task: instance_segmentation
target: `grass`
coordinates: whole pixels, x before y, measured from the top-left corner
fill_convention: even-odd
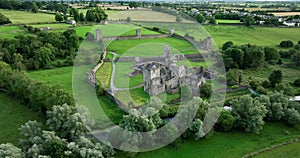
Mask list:
[[[172,47],[170,49],[171,53],[178,54],[179,52],[183,54],[190,54],[197,53],[197,52],[192,44],[184,40],[179,39],[170,37],[169,38],[151,39],[130,40],[124,40],[114,41],[110,43],[107,47],[107,50],[115,52],[121,55],[125,54],[126,52],[125,56],[157,56],[162,55],[164,50],[163,48],[164,44],[166,44]]]
[[[109,24],[107,25],[103,25],[85,26],[79,26],[75,28],[76,31],[78,36],[83,37],[85,37],[85,34],[88,32],[95,34],[96,29],[100,29],[102,32],[103,37],[113,36],[130,35],[135,35],[135,30],[139,28],[141,29],[142,34],[159,34],[156,32],[152,31],[139,27],[135,25],[129,24]]]
[[[25,34],[28,33],[28,32],[24,30],[19,26],[0,26],[0,38],[12,38],[17,35],[21,34]]]
[[[265,153],[260,154],[257,156],[254,157],[257,158],[268,158],[270,157],[275,158],[279,158],[286,157],[284,158],[291,157],[289,158],[295,157],[299,157],[300,153],[299,148],[300,150],[300,142],[295,142],[297,143],[294,143],[282,146],[278,148],[272,149],[274,150],[263,152]]]
[[[263,46],[274,46],[279,45],[279,43],[283,40],[291,40],[295,42],[299,41],[300,28],[287,28],[265,27],[256,27],[234,26],[207,26],[209,25],[203,27],[210,33],[210,34],[213,38],[219,48],[227,41],[231,41],[238,45],[247,44],[249,43],[258,45]]]
[[[281,123],[272,123],[268,122],[270,123],[265,124],[264,128],[259,135],[255,134],[246,133],[239,131],[233,131],[226,133],[215,132],[210,138],[205,138],[198,141],[192,140],[185,140],[179,147],[175,149],[170,147],[166,147],[152,151],[137,154],[136,158],[148,158],[157,157],[172,158],[176,157],[195,158],[205,157],[210,158],[212,157],[217,158],[221,157],[224,158],[237,158],[252,152],[257,151],[262,149],[284,141],[289,139],[300,134],[300,130],[299,129],[289,127]],[[124,157],[124,153],[120,152],[115,157]],[[284,130],[287,130],[292,134],[288,135],[284,135]]]
[[[222,19],[218,19],[215,21],[219,24],[240,24],[241,23],[240,20],[230,20]]]
[[[194,62],[187,60],[182,60],[176,63],[178,66],[183,65],[189,67],[201,67],[201,66],[205,68],[207,68],[212,65],[213,65],[214,62],[210,61],[200,62]]]
[[[57,68],[45,70],[30,71],[29,74],[33,79],[40,81],[48,81],[52,84],[59,84],[63,86],[67,91],[71,92],[72,90],[72,75],[73,67],[64,67],[60,68]]]
[[[130,67],[133,66],[133,63],[127,62],[117,62],[116,65],[116,70],[114,82],[115,86],[119,88],[130,88],[141,85],[143,82],[143,77],[142,75],[138,75],[133,77],[129,77],[128,74],[129,73],[135,71]]]
[[[29,25],[35,28],[50,27],[52,29],[64,29],[72,27],[74,25],[63,23],[57,23],[53,24],[41,24]]]
[[[36,120],[40,122],[41,122],[45,121],[40,117],[39,117],[37,113],[32,111],[28,108],[23,105],[20,104],[16,101],[8,97],[4,94],[0,92],[0,110],[1,108],[0,115],[0,120],[2,120],[0,123],[0,128],[1,126],[0,133],[0,144],[3,143],[10,142],[14,144],[14,145],[18,145],[18,138],[20,138],[20,133],[18,129],[19,128],[28,121],[31,120]]]
[[[0,12],[10,19],[11,20],[13,24],[21,24],[36,23],[51,22],[55,22],[55,15],[53,14],[39,13],[35,13],[23,11],[8,10],[0,9]]]
[[[143,87],[139,87],[141,88],[137,88],[129,90],[125,90],[119,91],[116,93],[116,97],[120,100],[126,105],[127,105],[133,102],[134,106],[138,106],[142,105],[150,100],[150,98],[149,94],[145,93]]]
[[[112,69],[112,64],[109,62],[105,62],[97,72],[96,75],[96,77],[101,83],[104,88],[109,88],[110,86],[110,81]]]

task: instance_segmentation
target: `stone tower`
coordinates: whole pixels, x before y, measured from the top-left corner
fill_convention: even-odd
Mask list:
[[[96,41],[98,41],[98,42],[102,40],[102,33],[100,29],[97,29],[96,32]]]
[[[169,31],[170,35],[173,35],[175,33],[175,29],[173,28],[172,27]]]
[[[140,39],[142,35],[141,34],[141,29],[136,29],[136,36]]]

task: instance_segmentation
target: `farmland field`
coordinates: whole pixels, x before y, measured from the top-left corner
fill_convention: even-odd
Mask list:
[[[0,12],[10,19],[11,20],[13,24],[23,24],[34,23],[51,22],[55,22],[55,18],[54,14],[38,13],[34,13],[23,11],[6,10],[0,9]]]
[[[63,29],[72,27],[74,25],[63,23],[57,23],[53,24],[41,24],[29,25],[36,28],[49,27],[52,29]]]
[[[172,15],[160,12],[153,11],[149,10],[144,10],[138,11],[140,10],[135,10],[133,11],[122,11],[112,14],[109,19],[113,20],[126,19],[128,18],[126,17],[130,17],[132,21],[147,21],[164,22],[175,22],[176,17]],[[189,20],[183,19],[183,21],[181,22],[194,23],[194,22]]]
[[[44,121],[41,117],[39,117],[37,113],[32,111],[28,108],[21,104],[11,98],[7,97],[4,93],[0,93],[0,110],[1,108],[0,115],[0,144],[3,143],[10,142],[14,144],[14,145],[18,145],[18,138],[20,137],[20,133],[18,129],[19,128],[25,123],[30,120]]]
[[[210,34],[213,38],[214,42],[215,41],[219,48],[226,42],[229,41],[233,41],[235,45],[236,44],[240,45],[243,44],[247,44],[249,43],[258,45],[263,46],[274,46],[279,45],[279,43],[283,40],[291,40],[295,42],[299,41],[300,28],[286,28],[264,27],[255,27],[233,26],[207,26],[209,25],[203,27],[210,33]]]

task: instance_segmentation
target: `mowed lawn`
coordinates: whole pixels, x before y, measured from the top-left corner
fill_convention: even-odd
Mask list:
[[[281,123],[267,123],[264,127],[260,134],[254,134],[237,131],[233,131],[226,133],[215,132],[210,138],[204,138],[198,141],[192,140],[186,140],[176,149],[170,147],[166,147],[156,150],[148,152],[142,153],[137,154],[136,158],[151,158],[155,157],[172,158],[210,158],[239,158],[249,153],[260,150],[266,147],[269,147],[273,145],[278,144],[295,136],[299,136],[300,133],[299,126],[298,129],[289,127]],[[121,152],[115,157],[124,158],[124,153]],[[286,135],[283,131],[289,131],[291,135]]]
[[[204,27],[210,34],[213,38],[219,48],[227,41],[231,41],[239,45],[246,44],[251,43],[249,44],[254,44],[262,46],[274,46],[279,45],[279,43],[283,40],[291,40],[295,42],[295,43],[299,41],[300,39],[300,28],[287,28],[265,27],[256,27],[234,26],[213,26],[205,25]]]
[[[20,34],[24,34],[29,33],[23,29],[19,26],[0,26],[0,38],[13,38],[15,36]]]
[[[295,142],[297,143],[294,143],[282,146],[274,149],[270,151],[267,151],[263,153],[258,155],[259,156],[255,156],[255,158],[295,158],[300,156],[300,142]]]
[[[30,120],[45,121],[40,117],[39,117],[37,113],[32,111],[28,108],[23,105],[20,104],[16,101],[2,93],[0,93],[0,122],[0,144],[3,143],[10,142],[16,145],[18,145],[19,140],[17,139],[20,138],[20,133],[18,129],[19,128],[28,121]]]
[[[103,37],[114,36],[120,36],[131,35],[135,35],[135,30],[137,29],[141,29],[142,34],[157,34],[159,33],[146,29],[142,28],[138,26],[130,24],[110,24],[106,25],[102,25],[86,26],[79,26],[75,28],[76,31],[78,36],[83,37],[85,37],[86,33],[89,32],[95,34],[96,29],[100,29],[102,33]]]
[[[53,14],[39,13],[35,13],[23,11],[8,10],[0,9],[0,12],[10,19],[11,20],[13,24],[23,24],[34,23],[51,22],[55,22],[55,15]]]

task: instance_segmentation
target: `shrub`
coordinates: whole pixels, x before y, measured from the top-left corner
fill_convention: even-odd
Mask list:
[[[292,41],[290,40],[286,40],[288,41],[281,41],[280,43],[280,47],[287,48],[295,46],[294,45]]]
[[[226,132],[230,130],[232,128],[235,121],[235,119],[229,111],[223,110],[222,110],[220,115],[216,124],[216,129],[220,131]]]
[[[293,84],[298,87],[300,87],[300,78],[299,78],[295,80]]]

